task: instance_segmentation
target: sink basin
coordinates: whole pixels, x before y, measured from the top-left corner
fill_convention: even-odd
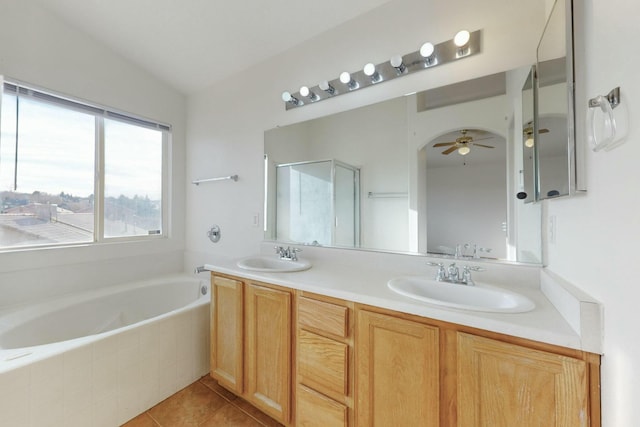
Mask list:
[[[509,313],[520,313],[534,310],[535,304],[528,298],[516,293],[484,285],[469,286],[437,281],[422,277],[399,277],[388,281],[388,287],[396,293],[431,304],[447,307],[475,311]]]
[[[291,261],[281,259],[275,256],[254,256],[237,260],[237,267],[247,270],[262,272],[293,272],[306,270],[311,268],[311,262],[304,260]]]

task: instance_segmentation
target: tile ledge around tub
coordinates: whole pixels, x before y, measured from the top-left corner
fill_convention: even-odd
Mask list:
[[[595,353],[602,354],[603,342],[603,305],[583,291],[548,269],[542,268],[540,275],[540,289],[580,338],[583,350]]]

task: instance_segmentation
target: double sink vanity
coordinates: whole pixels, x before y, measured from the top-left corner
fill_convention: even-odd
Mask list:
[[[529,426],[600,426],[599,356],[541,289],[539,267],[482,262],[482,271],[474,271],[472,283],[464,284],[435,280],[442,267],[427,265],[425,257],[305,248],[305,258],[287,259],[268,253],[239,260],[221,258],[205,266],[212,274],[211,335],[211,376],[225,387],[286,426]],[[446,272],[477,266],[473,259],[440,259]]]
[[[504,2],[464,9],[482,31],[482,51],[461,65],[449,64],[451,71],[475,71],[474,60],[487,75],[472,75],[470,80],[445,79],[441,87],[417,87],[413,94],[270,129],[264,135],[265,193],[264,240],[260,255],[239,260],[219,258],[205,267],[212,272],[211,376],[227,388],[286,426],[323,427],[339,426],[600,427],[601,305],[543,267],[545,245],[543,202],[585,190],[574,130],[573,1],[559,0],[550,2]],[[496,62],[495,35],[518,42],[518,48]],[[306,245],[301,259],[296,248],[279,246],[274,256],[272,244]],[[526,59],[503,62],[516,51],[526,54]],[[441,28],[443,16],[426,14],[423,25],[433,18]],[[423,72],[438,78],[438,69]]]

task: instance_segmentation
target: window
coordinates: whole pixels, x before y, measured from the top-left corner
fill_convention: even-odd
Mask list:
[[[0,131],[0,249],[41,245],[61,245],[97,242],[116,239],[135,239],[163,235],[164,154],[168,146],[170,126],[151,122],[11,83],[5,83],[2,97]]]

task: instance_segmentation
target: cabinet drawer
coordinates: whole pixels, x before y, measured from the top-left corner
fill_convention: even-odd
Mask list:
[[[348,411],[347,407],[331,399],[304,386],[299,385],[297,392],[297,425],[301,427],[347,427]]]
[[[338,305],[326,302],[303,297],[299,297],[298,304],[298,321],[301,326],[315,329],[322,332],[345,338],[348,334],[348,308]]]
[[[300,382],[330,396],[340,399],[348,394],[348,345],[304,330],[300,330],[298,336],[298,373]]]

